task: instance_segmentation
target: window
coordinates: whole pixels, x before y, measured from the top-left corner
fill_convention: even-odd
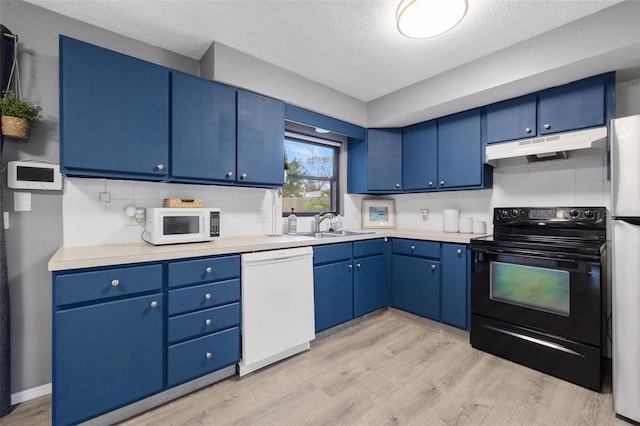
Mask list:
[[[299,216],[312,215],[322,212],[338,212],[339,187],[338,183],[339,167],[340,142],[288,131],[286,131],[284,144],[287,173],[287,178],[283,188],[283,201],[282,208],[283,216],[288,216],[292,210]]]

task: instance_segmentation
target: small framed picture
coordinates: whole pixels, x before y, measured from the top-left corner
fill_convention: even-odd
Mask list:
[[[362,199],[362,229],[373,228],[396,228],[395,213],[395,201],[391,199]]]

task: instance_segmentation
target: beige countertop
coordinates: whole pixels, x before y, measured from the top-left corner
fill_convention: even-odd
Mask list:
[[[327,238],[318,238],[293,235],[271,236],[252,236],[220,237],[211,242],[155,246],[144,242],[136,243],[73,247],[62,247],[58,249],[48,263],[48,271],[55,271],[166,260],[205,256],[279,249],[313,245],[318,245],[371,239],[383,237],[403,238],[464,244],[468,244],[471,238],[481,236],[478,234],[452,233],[418,230],[403,230],[393,229],[367,234]]]

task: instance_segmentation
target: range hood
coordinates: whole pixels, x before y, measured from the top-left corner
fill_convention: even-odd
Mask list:
[[[567,152],[582,149],[599,149],[606,150],[607,146],[607,127],[600,127],[586,130],[557,134],[529,139],[520,140],[509,142],[489,144],[486,147],[485,163],[489,164],[493,166],[497,166],[498,160],[510,158],[524,157],[530,162],[566,158],[568,157]]]

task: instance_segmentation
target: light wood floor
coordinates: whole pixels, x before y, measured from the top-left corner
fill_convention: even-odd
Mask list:
[[[316,339],[310,351],[241,378],[230,378],[125,421],[122,425],[338,425],[578,425],[628,425],[613,414],[609,380],[602,393],[597,393],[476,350],[469,346],[467,333],[393,310],[386,310]],[[1,425],[37,425],[50,423],[50,397],[43,397],[20,405],[11,414],[0,421]]]

